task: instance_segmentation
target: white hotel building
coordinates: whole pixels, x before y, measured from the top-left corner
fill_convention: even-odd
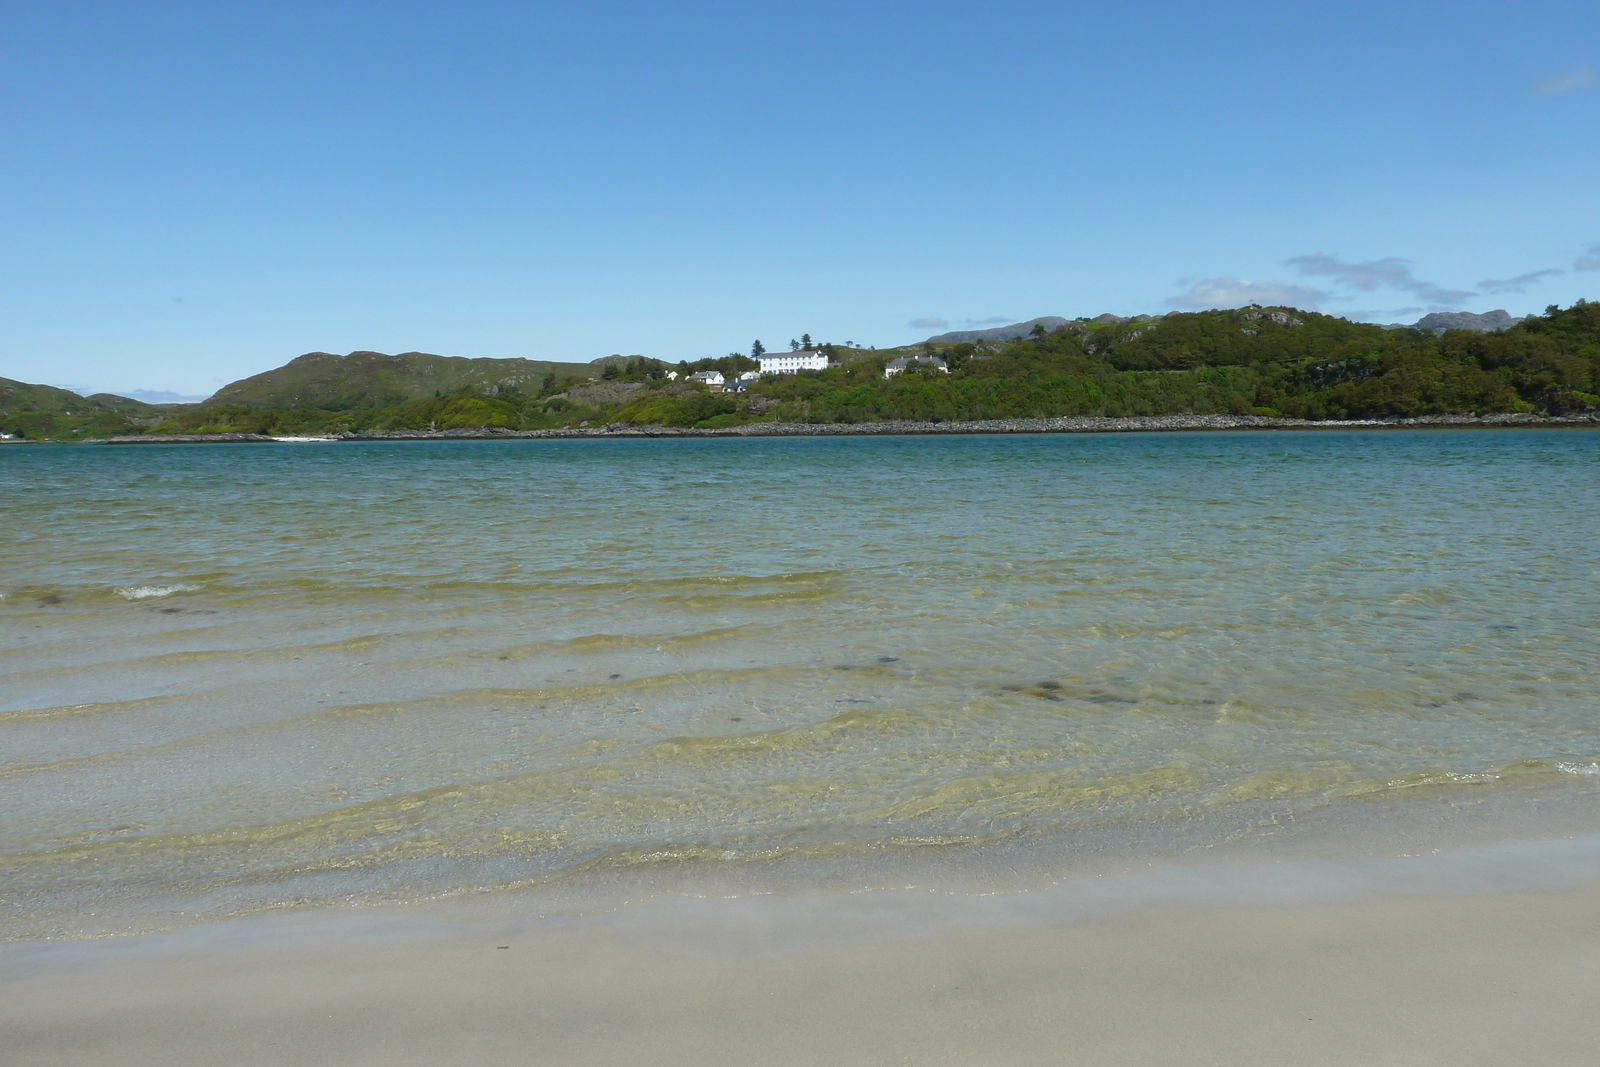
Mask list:
[[[789,352],[763,353],[759,359],[761,374],[792,374],[802,370],[825,370],[828,366],[828,357],[824,352],[812,350],[801,350]]]

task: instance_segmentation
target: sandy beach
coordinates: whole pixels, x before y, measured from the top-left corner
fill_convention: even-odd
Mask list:
[[[246,936],[225,927],[121,943],[11,947],[0,955],[0,1062],[19,1065],[116,1064],[425,1065],[462,1064],[1273,1064],[1590,1064],[1600,1058],[1600,881],[1551,889],[1471,894],[1385,894],[1335,903],[1170,905],[1064,925],[940,924],[920,937],[909,923],[865,939],[818,928],[812,947],[793,940],[794,920],[740,901],[690,902],[701,923],[670,907],[634,918],[511,926],[490,922],[390,927],[387,936],[320,937],[314,929],[260,927]],[[788,928],[789,940],[751,940],[763,925]]]

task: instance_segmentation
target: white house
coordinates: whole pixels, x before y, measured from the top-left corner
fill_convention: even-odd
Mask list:
[[[758,371],[747,370],[739,375],[737,380],[742,381],[750,381],[759,379],[760,375]]]
[[[800,351],[763,353],[759,359],[761,374],[792,374],[802,370],[825,370],[828,366],[828,359],[825,353],[813,350],[798,350]]]
[[[889,363],[885,368],[884,375],[886,379],[898,375],[913,363],[928,363],[941,373],[949,374],[949,368],[943,359],[933,356],[912,356],[910,357],[899,357]]]
[[[708,370],[691,374],[688,380],[701,383],[716,388],[720,388],[725,380],[721,372],[714,370]]]

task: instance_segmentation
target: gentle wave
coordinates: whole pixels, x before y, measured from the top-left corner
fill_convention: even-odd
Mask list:
[[[193,584],[175,584],[171,585],[145,585],[113,588],[115,594],[127,600],[142,600],[168,597],[178,593],[197,591],[203,587]]]
[[[286,896],[299,906],[420,901],[468,893],[580,883],[583,879],[688,864],[719,868],[874,858],[878,862],[955,849],[976,849],[1108,825],[1128,827],[1203,821],[1207,798],[1193,769],[1163,766],[1135,775],[1077,781],[1042,772],[957,777],[902,796],[883,791],[819,824],[805,814],[828,801],[835,786],[824,778],[794,779],[758,821],[751,821],[740,790],[721,790],[712,782],[695,793],[673,788],[607,795],[598,790],[615,755],[595,751],[596,762],[548,772],[512,774],[476,782],[452,782],[279,822],[184,833],[156,833],[146,824],[121,824],[41,841],[36,848],[0,854],[0,882],[9,888],[0,938],[66,936],[83,929],[79,909],[146,929],[159,915],[133,916],[163,902],[212,920],[281,906]],[[1433,784],[1479,791],[1496,787],[1501,775],[1437,775]],[[633,782],[645,762],[686,751],[681,739],[616,768]],[[1356,783],[1358,793],[1375,793],[1394,785],[1377,781]],[[663,840],[651,828],[666,822],[684,829]]]

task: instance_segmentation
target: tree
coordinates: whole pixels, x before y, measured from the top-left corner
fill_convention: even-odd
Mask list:
[[[1042,323],[1036,323],[1030,333],[1030,336],[1037,338],[1045,336],[1048,331]]]
[[[812,348],[812,343],[809,333],[804,333],[800,339],[802,348],[809,350]]]
[[[751,358],[759,360],[766,350],[758,338],[754,342],[751,349]]]

